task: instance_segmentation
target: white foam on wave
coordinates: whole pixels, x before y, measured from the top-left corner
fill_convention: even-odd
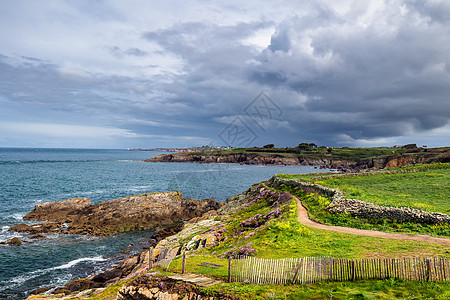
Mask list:
[[[23,213],[14,213],[10,215],[13,219],[20,221],[23,221],[23,217],[26,215]]]
[[[130,186],[129,188],[125,188],[124,190],[133,191],[138,191],[147,190],[151,188],[152,188],[152,186],[146,185],[142,186]]]
[[[17,237],[23,239],[23,234],[21,233],[16,232],[12,231],[8,231],[9,227],[7,226],[3,226],[2,229],[4,230],[0,231],[0,242],[7,242],[11,240],[12,238]]]
[[[81,262],[90,261],[94,261],[98,262],[107,260],[100,256],[90,257],[81,258],[74,260],[62,265],[50,268],[44,269],[39,269],[28,273],[23,275],[18,276],[9,280],[9,287],[13,288],[19,286],[29,280],[47,273],[56,270],[67,269],[72,267]],[[61,279],[58,282],[62,280],[62,283],[67,282],[67,278]],[[66,275],[66,277],[71,275]]]
[[[74,260],[73,260],[66,264],[48,269],[46,270],[51,270],[66,269],[72,267],[77,264],[81,262],[90,261],[94,261],[98,262],[107,260],[100,256],[96,256],[98,257],[91,257],[81,258]]]

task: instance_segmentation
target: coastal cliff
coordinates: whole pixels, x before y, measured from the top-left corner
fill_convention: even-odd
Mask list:
[[[309,157],[305,155],[289,154],[277,154],[249,152],[239,153],[214,153],[202,152],[161,154],[153,157],[145,161],[152,162],[184,162],[207,163],[233,163],[255,165],[291,165],[314,166],[324,168],[337,169],[341,171],[354,171],[370,169],[380,169],[404,166],[413,164],[433,162],[445,162],[449,160],[449,150],[443,156],[442,153],[427,152],[419,153],[410,153],[403,155],[393,155],[380,157],[361,159],[337,159],[328,154],[324,154],[319,157]]]
[[[34,210],[25,216],[23,220],[46,221],[45,223],[31,226],[22,224],[9,228],[13,231],[34,233],[57,232],[67,234],[85,234],[98,236],[107,235],[113,235],[119,232],[148,229],[177,223],[200,216],[209,211],[219,209],[219,204],[213,199],[198,200],[190,198],[183,198],[181,192],[165,192],[161,193],[150,193],[111,200],[93,205],[88,198],[81,198],[70,199],[58,202],[50,202],[36,205]]]

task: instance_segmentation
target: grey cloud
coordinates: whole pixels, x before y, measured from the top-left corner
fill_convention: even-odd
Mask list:
[[[113,46],[108,48],[109,52],[114,56],[118,58],[122,58],[126,56],[128,56],[143,57],[148,56],[148,52],[142,50],[137,48],[129,48],[124,50],[119,47],[115,46]]]
[[[450,75],[448,71],[450,46],[443,32],[449,32],[448,27],[433,25],[412,25],[407,17],[384,20],[391,23],[392,29],[378,28],[376,23],[363,30],[348,22],[345,29],[340,29],[341,19],[328,23],[330,19],[327,15],[322,24],[316,28],[309,26],[307,31],[302,27],[303,21],[295,17],[291,20],[289,29],[277,33],[272,40],[283,34],[289,34],[289,39],[304,47],[301,42],[304,37],[310,38],[312,52],[306,52],[301,48],[293,49],[288,53],[278,54],[265,50],[258,59],[262,63],[252,71],[250,78],[262,84],[270,85],[274,88],[284,87],[293,89],[305,95],[310,99],[305,106],[308,114],[320,116],[320,112],[332,112],[343,115],[347,112],[363,112],[366,117],[354,120],[353,124],[343,126],[339,120],[314,119],[316,123],[309,124],[309,128],[319,126],[319,132],[325,128],[317,124],[325,124],[327,129],[334,134],[345,133],[358,138],[374,138],[401,135],[408,128],[414,128],[418,131],[428,130],[442,127],[448,124],[450,113],[450,102],[447,97],[450,93]]]
[[[288,33],[285,31],[281,31],[271,37],[271,42],[269,46],[268,47],[272,52],[279,50],[286,52],[290,49],[290,41]]]

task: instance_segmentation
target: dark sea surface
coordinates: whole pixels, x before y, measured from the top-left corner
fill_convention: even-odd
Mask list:
[[[306,173],[326,171],[302,166],[255,166],[232,164],[158,163],[146,162],[142,161],[163,152],[87,149],[38,149],[0,148],[0,242],[7,241],[16,236],[25,241],[30,241],[29,235],[10,232],[8,228],[23,222],[22,217],[34,208],[35,204],[78,197],[89,197],[94,204],[100,202],[136,194],[177,190],[183,191],[183,197],[191,197],[199,199],[214,198],[218,201],[224,201],[228,198],[245,190],[254,183],[266,180],[278,173]],[[118,251],[128,249],[137,252],[145,245],[152,231],[122,234],[114,237],[102,238],[53,234],[42,240],[15,246],[0,245],[0,299],[25,299],[29,291],[43,287],[60,286],[74,279],[84,277],[106,270],[122,258]]]

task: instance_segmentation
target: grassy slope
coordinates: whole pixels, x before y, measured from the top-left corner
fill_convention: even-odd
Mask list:
[[[253,204],[240,210],[229,216],[222,218],[223,227],[210,229],[215,232],[222,231],[223,241],[213,247],[202,249],[188,255],[187,264],[188,272],[204,274],[226,280],[227,272],[227,259],[223,257],[225,252],[231,249],[239,250],[244,247],[256,250],[255,257],[276,258],[313,256],[330,256],[344,258],[389,257],[438,256],[450,257],[450,251],[447,246],[422,242],[393,240],[344,234],[308,228],[298,223],[296,202],[291,200],[279,205],[273,204],[280,194],[276,190],[274,195],[259,196],[259,190],[255,192],[246,194],[249,200],[258,198]],[[231,294],[237,294],[247,299],[331,299],[382,299],[403,298],[420,299],[448,299],[450,295],[450,283],[428,283],[390,279],[352,282],[332,282],[307,285],[282,286],[245,284],[241,283],[228,283],[206,289],[205,291],[221,290]],[[244,227],[240,224],[245,220],[249,220],[256,215],[267,215],[278,207],[282,215],[269,221],[261,226],[254,226]],[[106,299],[117,291],[119,285],[109,288],[91,299]],[[181,257],[170,264],[169,272],[181,272]],[[204,262],[208,262],[223,265],[218,269],[213,269],[198,265]],[[421,187],[426,188],[428,184]]]
[[[432,212],[450,213],[450,163],[426,165],[421,170],[421,166],[409,168],[419,170],[418,172],[391,174],[376,174],[368,176],[356,176],[350,177],[338,176],[319,178],[309,175],[281,175],[282,177],[292,179],[300,179],[311,182],[334,188],[338,188],[343,192],[346,197],[359,199],[365,201],[385,206],[402,206],[419,209]]]

